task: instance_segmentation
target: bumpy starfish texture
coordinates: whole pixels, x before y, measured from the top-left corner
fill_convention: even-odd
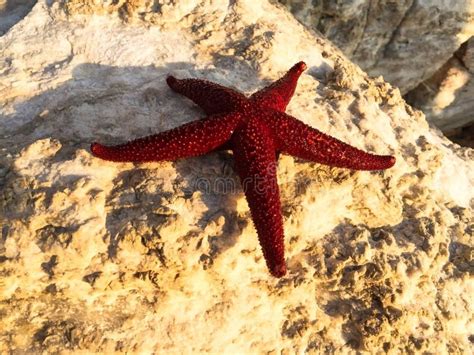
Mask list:
[[[321,132],[305,124],[284,112],[295,90],[299,77],[306,68],[305,62],[298,62],[283,77],[270,85],[248,97],[239,92],[205,80],[195,79],[179,79],[169,76],[166,81],[172,90],[189,98],[205,111],[207,117],[158,134],[134,140],[124,144],[113,146],[105,146],[95,142],[91,146],[91,150],[94,155],[102,159],[119,162],[143,162],[173,160],[206,154],[215,150],[232,149],[235,162],[235,169],[240,178],[266,262],[271,274],[277,278],[286,275],[286,265],[284,255],[284,235],[279,192],[276,173],[276,165],[279,153],[284,153],[315,162],[332,166],[360,170],[380,170],[392,167],[395,162],[394,156],[369,154]]]

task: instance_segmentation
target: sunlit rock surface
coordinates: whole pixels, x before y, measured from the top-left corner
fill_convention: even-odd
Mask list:
[[[0,352],[52,352],[66,350],[137,352],[353,352],[357,350],[393,352],[468,352],[473,342],[472,219],[474,176],[473,151],[456,146],[427,124],[423,115],[403,102],[399,90],[380,80],[371,80],[324,39],[306,30],[287,11],[263,1],[193,1],[154,6],[148,1],[97,2],[78,0],[50,4],[40,0],[26,18],[1,37],[0,86],[0,226]],[[286,233],[288,276],[276,280],[267,272],[243,193],[232,169],[232,154],[218,153],[182,161],[141,164],[105,162],[90,156],[89,142],[117,143],[167,129],[204,116],[203,112],[165,86],[166,75],[206,78],[250,93],[278,77],[299,59],[307,62],[309,69],[303,75],[287,112],[313,126],[367,151],[397,156],[395,168],[381,172],[356,172],[328,167],[281,156],[278,171]]]

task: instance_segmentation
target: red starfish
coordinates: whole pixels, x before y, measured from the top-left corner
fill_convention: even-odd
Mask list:
[[[279,278],[286,274],[286,267],[284,255],[284,236],[280,200],[275,167],[280,152],[308,160],[332,166],[360,170],[377,170],[391,168],[395,162],[394,156],[369,154],[321,132],[305,124],[284,112],[295,90],[298,78],[306,68],[305,62],[298,62],[284,76],[269,86],[255,93],[248,98],[241,93],[208,81],[197,79],[179,79],[169,76],[166,81],[171,89],[191,99],[205,111],[208,117],[164,132],[115,146],[106,146],[96,143],[91,144],[91,150],[94,155],[106,160],[121,162],[140,162],[173,160],[206,154],[217,149],[232,149],[235,161],[235,169],[240,177],[267,265],[272,275]]]

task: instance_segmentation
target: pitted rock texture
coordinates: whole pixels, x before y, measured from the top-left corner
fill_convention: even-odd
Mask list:
[[[474,167],[473,150],[458,147],[428,125],[422,113],[405,104],[399,90],[379,79],[371,79],[327,41],[304,28],[287,12],[264,1],[171,2],[153,7],[148,1],[98,2],[80,0],[64,2],[39,1],[30,14],[0,39],[3,51],[0,63],[0,226],[0,352],[40,352],[81,351],[92,352],[355,352],[467,352],[472,347],[473,229]],[[250,93],[281,75],[291,62],[306,61],[309,68],[302,77],[287,112],[323,131],[368,151],[397,156],[397,164],[391,170],[371,173],[329,168],[281,155],[278,170],[285,226],[288,276],[279,280],[268,275],[239,181],[232,169],[232,155],[224,152],[171,163],[119,164],[97,160],[88,151],[91,140],[115,143],[161,131],[205,116],[197,107],[168,90],[166,76],[206,78]],[[126,3],[138,11],[122,12]]]

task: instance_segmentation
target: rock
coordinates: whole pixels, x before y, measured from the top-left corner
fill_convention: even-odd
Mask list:
[[[312,28],[320,31],[338,46],[347,56],[358,64],[372,76],[382,75],[387,81],[400,88],[403,94],[408,93],[412,104],[425,112],[429,121],[437,125],[444,131],[474,123],[472,112],[474,88],[472,79],[472,65],[467,61],[463,65],[458,53],[473,45],[467,42],[474,34],[474,0],[454,1],[415,1],[411,0],[397,1],[390,0],[378,1],[330,1],[310,2],[298,0],[279,0],[286,5],[300,21]]]
[[[322,1],[315,4],[300,0],[279,0],[292,11],[297,18],[310,27],[320,31],[338,46],[348,56],[372,76],[384,75],[385,80],[400,88],[405,93],[433,75],[452,55],[464,42],[474,35],[474,9],[472,0],[452,1],[415,1],[411,0],[395,1],[391,0],[371,1]],[[429,57],[429,66],[426,65]]]
[[[0,0],[0,35],[2,35],[8,31],[12,26],[22,19],[25,15],[29,13],[32,7],[33,7],[37,0]]]
[[[64,2],[39,1],[28,16],[0,38],[2,48],[0,102],[0,217],[2,236],[0,240],[0,351],[35,352],[83,351],[92,352],[354,352],[466,352],[471,346],[472,220],[474,173],[473,150],[458,147],[428,125],[422,113],[405,104],[399,90],[379,79],[372,80],[325,39],[305,29],[284,10],[265,1],[212,2],[192,1],[156,6],[147,1],[96,2],[77,0]],[[239,182],[231,168],[232,157],[224,152],[176,162],[117,164],[94,159],[88,150],[91,140],[116,143],[170,128],[204,116],[193,104],[170,91],[164,82],[167,75],[206,78],[250,93],[276,78],[301,59],[310,67],[301,79],[287,112],[315,127],[365,150],[397,156],[395,168],[381,172],[356,172],[280,157],[278,172],[285,222],[288,277],[275,280],[267,271]],[[227,193],[212,188],[219,180],[229,182]]]
[[[444,131],[448,131],[455,128],[466,126],[474,122],[474,102],[473,98],[474,90],[474,39],[472,39],[462,45],[461,47],[446,64],[441,67],[434,75],[407,94],[407,101],[411,104],[423,110],[429,120],[435,124]]]

